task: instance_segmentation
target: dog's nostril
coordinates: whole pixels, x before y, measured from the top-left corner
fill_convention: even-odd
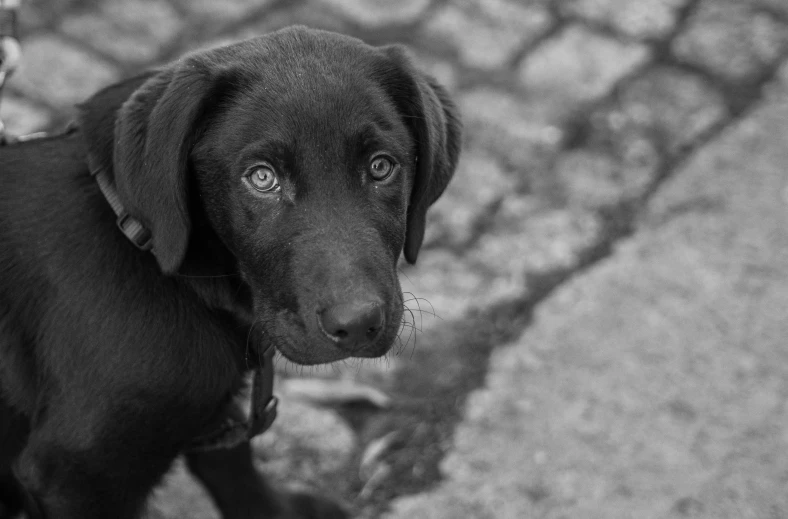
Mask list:
[[[372,301],[357,303],[348,303],[333,305],[323,310],[318,313],[318,321],[323,332],[341,347],[356,349],[366,346],[376,339],[383,327],[384,319],[384,313],[379,303]]]

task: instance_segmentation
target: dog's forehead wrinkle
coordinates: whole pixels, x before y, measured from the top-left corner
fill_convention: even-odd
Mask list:
[[[325,73],[312,67],[301,70],[295,65],[296,72],[268,73],[241,89],[226,109],[222,124],[234,128],[229,134],[241,138],[292,140],[302,149],[308,147],[310,152],[318,152],[330,156],[344,145],[340,140],[357,139],[357,133],[384,135],[390,134],[396,143],[410,140],[410,134],[404,121],[382,86],[371,77],[357,74],[353,76],[334,70]],[[409,148],[413,143],[404,142],[404,147]],[[318,148],[308,144],[310,140],[315,142]],[[377,131],[371,131],[366,127],[374,126]]]
[[[358,68],[346,71],[336,68],[333,63],[328,70],[321,70],[320,66],[300,64],[296,61],[287,63],[286,67],[280,64],[281,72],[244,72],[253,76],[245,88],[241,89],[241,96],[255,105],[255,112],[265,112],[280,118],[284,116],[313,117],[318,120],[326,118],[351,120],[363,116],[384,120],[395,111],[382,86],[370,75],[359,73]]]

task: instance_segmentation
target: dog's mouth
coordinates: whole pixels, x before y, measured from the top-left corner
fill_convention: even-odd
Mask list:
[[[335,350],[316,351],[312,349],[305,350],[287,341],[283,341],[276,344],[277,351],[285,358],[289,361],[299,365],[310,366],[333,363],[350,358],[351,354]]]

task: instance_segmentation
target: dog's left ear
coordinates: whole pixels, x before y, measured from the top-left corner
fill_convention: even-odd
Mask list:
[[[82,105],[81,121],[89,150],[95,161],[113,174],[119,197],[129,214],[142,222],[152,233],[153,252],[163,272],[169,274],[176,272],[186,254],[191,226],[187,195],[189,153],[196,137],[196,128],[213,82],[205,66],[196,57],[188,57],[175,64],[136,80],[110,87]]]
[[[403,116],[414,137],[417,147],[417,162],[407,218],[407,228],[404,249],[405,258],[411,264],[415,263],[424,238],[427,209],[440,197],[454,173],[459,155],[461,143],[461,125],[456,108],[445,89],[432,78],[416,70],[403,47],[395,45],[381,48],[396,68],[393,77],[384,78],[383,83]]]

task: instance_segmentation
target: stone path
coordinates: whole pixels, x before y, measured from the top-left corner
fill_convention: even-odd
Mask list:
[[[72,115],[72,105],[112,80],[195,49],[300,23],[356,35],[375,45],[398,41],[410,45],[420,63],[454,91],[466,125],[464,154],[454,182],[431,216],[426,247],[415,267],[402,266],[403,288],[419,297],[410,302],[421,332],[405,339],[399,354],[382,361],[302,372],[294,366],[281,366],[282,414],[273,431],[259,440],[260,466],[282,484],[300,483],[342,497],[362,517],[551,517],[788,517],[788,344],[788,145],[788,0],[312,0],[108,0],[100,2],[24,0],[24,68],[12,80],[1,109],[7,124],[16,134],[63,123]],[[385,411],[361,405],[318,405],[298,391],[304,377],[368,384],[393,398]],[[216,517],[199,488],[177,470],[153,503],[161,517]]]

